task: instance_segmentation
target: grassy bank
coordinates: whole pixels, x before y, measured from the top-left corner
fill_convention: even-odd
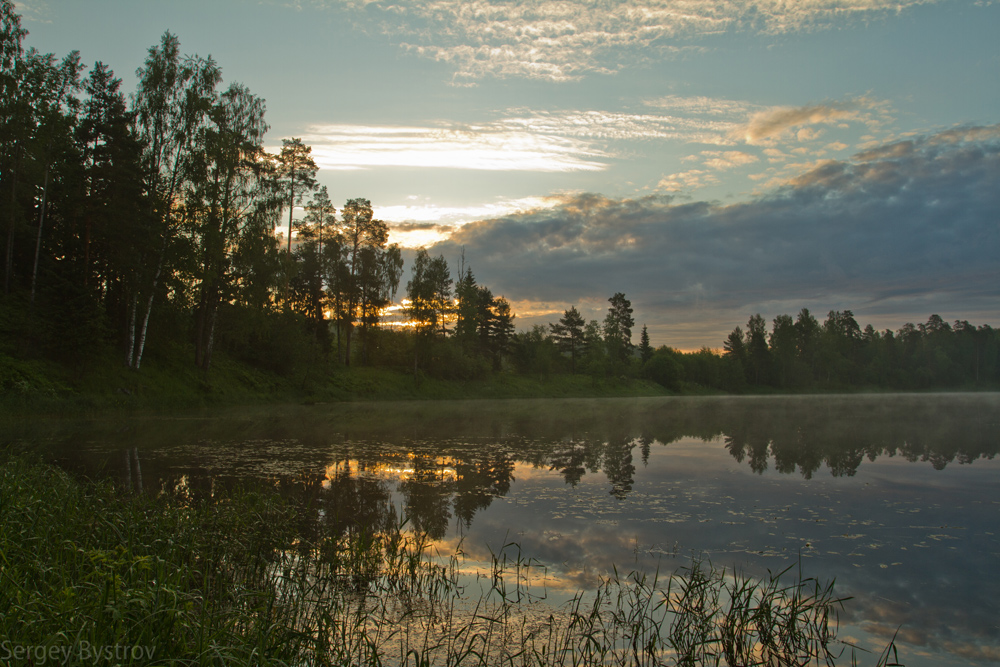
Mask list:
[[[670,393],[654,382],[640,379],[613,378],[596,380],[582,375],[527,376],[503,372],[468,381],[438,379],[422,374],[415,377],[411,370],[380,367],[345,367],[334,362],[315,364],[285,375],[257,368],[219,354],[208,374],[196,369],[179,345],[173,354],[151,358],[138,372],[130,370],[110,356],[86,359],[76,363],[58,363],[44,359],[23,359],[0,354],[0,412],[28,414],[100,411],[110,409],[165,410],[275,402],[332,402],[336,401],[508,398],[654,396]]]
[[[835,597],[832,587],[807,578],[786,583],[779,575],[762,581],[723,572],[697,562],[669,576],[612,573],[595,592],[579,595],[560,607],[540,615],[521,594],[522,569],[531,565],[506,550],[495,554],[483,588],[470,595],[457,574],[457,555],[432,558],[423,539],[398,525],[376,532],[346,523],[303,524],[300,510],[271,492],[246,490],[200,503],[165,497],[125,497],[110,486],[78,483],[59,470],[7,455],[0,462],[0,561],[3,565],[0,581],[0,659],[6,664],[115,664],[538,665],[701,665],[826,664],[827,660],[851,661],[836,638],[838,611],[844,601]],[[888,651],[876,662],[888,665]]]

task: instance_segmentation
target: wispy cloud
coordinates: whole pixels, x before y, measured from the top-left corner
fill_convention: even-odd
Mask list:
[[[646,106],[663,109],[691,116],[724,118],[734,123],[736,119],[742,120],[754,113],[764,110],[768,107],[743,101],[703,96],[686,96],[670,95],[644,101]]]
[[[610,155],[585,141],[548,133],[517,130],[495,125],[462,127],[425,127],[330,125],[313,125],[302,139],[312,146],[314,159],[323,169],[360,169],[380,166],[471,169],[477,170],[554,172],[603,170]]]
[[[833,153],[840,153],[852,147],[842,139],[854,142],[860,129],[870,140],[877,136],[886,136],[894,121],[893,111],[887,103],[870,97],[858,97],[797,107],[771,107],[732,100],[718,100],[706,97],[688,97],[670,96],[647,102],[647,106],[687,115],[690,122],[703,128],[700,143],[712,143],[728,150],[704,150],[683,157],[680,161],[699,165],[691,170],[664,176],[657,185],[658,190],[666,192],[688,192],[721,183],[716,173],[744,168],[764,160],[772,166],[762,173],[746,174],[751,181],[767,181],[768,188],[802,171],[802,161],[827,158]]]
[[[26,22],[32,22],[47,23],[51,21],[52,11],[45,0],[32,0],[28,1],[22,0],[18,0],[13,3],[16,11],[22,18]]]
[[[614,162],[645,150],[643,142],[671,142],[679,145],[716,146],[723,150],[704,150],[681,160],[699,162],[699,168],[662,177],[659,189],[668,191],[689,190],[720,183],[709,173],[744,167],[765,158],[771,164],[819,157],[849,148],[843,136],[825,137],[825,127],[835,134],[862,129],[871,137],[883,135],[893,119],[887,103],[865,97],[792,108],[766,106],[742,101],[699,97],[668,96],[644,101],[638,111],[578,110],[543,110],[515,108],[495,112],[483,121],[464,123],[443,120],[411,125],[311,125],[302,138],[313,147],[313,155],[321,169],[353,170],[383,167],[440,168],[496,171],[571,172],[607,170]]]
[[[721,170],[726,170],[748,165],[760,161],[757,156],[741,151],[702,151],[701,155],[705,158],[704,164],[712,169]]]
[[[314,125],[307,128],[303,140],[312,145],[314,158],[322,169],[363,169],[381,166],[516,171],[559,172],[604,170],[619,155],[610,147],[617,142],[658,140],[715,145],[731,144],[736,121],[714,117],[682,116],[666,113],[635,113],[588,110],[539,111],[519,108],[496,114],[495,118],[478,123],[462,124],[442,121],[424,126]]]
[[[671,0],[637,0],[626,3],[595,2],[587,0],[525,0],[517,3],[498,0],[311,0],[315,4],[346,10],[362,29],[377,30],[394,38],[400,46],[421,56],[451,65],[457,82],[473,82],[484,77],[523,77],[559,81],[577,78],[590,72],[609,73],[633,64],[700,47],[691,41],[700,37],[739,30],[773,34],[819,29],[897,12],[935,0],[811,0],[807,2],[786,2],[782,0],[750,0],[746,2]]]
[[[703,169],[692,169],[682,172],[674,173],[663,177],[657,185],[657,189],[669,193],[688,191],[699,189],[711,185],[717,185],[720,181],[716,176]]]
[[[891,111],[886,103],[865,97],[798,107],[779,107],[763,110],[753,114],[749,122],[733,130],[733,136],[752,145],[762,144],[767,145],[773,144],[774,140],[793,136],[799,141],[810,141],[820,138],[823,126],[843,126],[849,123],[862,124],[874,131],[880,129],[892,120]]]
[[[497,124],[511,130],[526,130],[552,135],[604,140],[637,140],[656,139],[715,144],[728,141],[727,134],[733,131],[734,123],[723,119],[701,117],[696,115],[681,116],[673,114],[653,113],[628,113],[597,110],[552,112],[521,109],[508,112],[511,116]]]

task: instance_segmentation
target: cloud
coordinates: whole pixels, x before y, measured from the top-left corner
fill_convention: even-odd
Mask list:
[[[675,140],[713,144],[728,142],[727,136],[735,126],[734,122],[720,119],[699,117],[695,115],[683,116],[668,114],[639,114],[596,110],[576,111],[535,111],[523,109],[516,109],[508,112],[511,116],[497,123],[510,131],[526,130],[559,136],[606,140]]]
[[[685,346],[718,345],[728,330],[759,310],[770,316],[807,306],[815,310],[851,308],[856,314],[922,320],[934,311],[949,318],[990,319],[997,325],[1000,282],[996,259],[1000,254],[1000,188],[1000,126],[955,129],[880,147],[849,159],[821,161],[769,191],[738,204],[722,205],[705,202],[679,203],[667,196],[619,200],[595,194],[568,195],[555,207],[467,224],[431,251],[453,257],[462,246],[477,278],[517,301],[571,304],[624,290],[649,329],[668,331],[682,323],[710,321],[724,330],[685,333]],[[675,175],[679,185],[702,174]]]
[[[725,171],[752,164],[760,160],[757,156],[741,151],[702,151],[697,155],[692,155],[681,158],[681,162],[701,162],[704,168],[697,168],[665,176],[657,183],[657,190],[670,193],[675,192],[690,191],[713,185],[717,185],[722,181],[712,172]]]
[[[734,130],[733,135],[750,144],[765,144],[793,133],[799,142],[813,141],[821,136],[822,129],[813,126],[822,125],[840,126],[846,123],[861,123],[873,130],[880,128],[891,119],[890,110],[886,104],[869,98],[855,98],[857,99],[797,107],[784,107],[770,108],[754,114],[746,124]]]
[[[704,151],[700,154],[706,158],[704,164],[712,169],[721,170],[726,170],[758,162],[759,158],[754,155],[740,151]]]
[[[468,206],[441,206],[428,202],[389,206],[377,206],[375,212],[378,217],[398,225],[418,225],[431,224],[449,229],[469,222],[519,213],[525,213],[555,207],[564,201],[564,195],[553,195],[545,197],[529,197],[513,199],[499,198],[492,202]]]
[[[691,40],[727,32],[740,31],[774,34],[830,28],[854,20],[892,14],[934,0],[812,0],[808,2],[786,2],[782,0],[753,0],[739,3],[716,0],[637,0],[626,3],[595,2],[588,0],[525,0],[517,3],[498,0],[313,0],[313,4],[343,10],[361,29],[389,35],[401,47],[417,55],[450,65],[457,83],[469,83],[487,77],[518,77],[558,81],[573,80],[589,73],[612,73],[631,65],[659,59],[699,47]]]
[[[495,119],[466,124],[442,121],[421,126],[318,124],[307,127],[302,139],[312,147],[314,158],[321,169],[354,170],[385,166],[398,167],[449,168],[500,171],[571,172],[606,170],[610,161],[618,157],[610,146],[613,142],[662,141],[724,145],[734,143],[730,136],[738,126],[737,121],[717,117],[681,116],[659,113],[634,113],[586,110],[541,111],[517,108],[495,114]]]
[[[466,169],[500,171],[533,171],[544,172],[597,171],[605,169],[609,154],[582,140],[558,135],[494,126],[444,126],[438,127],[394,126],[315,125],[308,128],[303,140],[312,146],[314,159],[321,169],[355,169],[381,166]]]
[[[742,119],[752,113],[764,110],[766,107],[744,101],[732,100],[702,96],[682,96],[670,95],[645,101],[645,105],[652,107],[679,112],[687,115],[710,116]]]
[[[647,112],[599,110],[536,110],[521,107],[492,112],[490,119],[464,123],[442,120],[406,125],[317,124],[307,127],[302,137],[313,149],[313,157],[322,170],[360,170],[382,167],[459,169],[489,171],[569,172],[606,171],[616,161],[645,150],[643,142],[672,142],[730,149],[701,151],[681,160],[699,162],[701,171],[731,170],[760,161],[755,145],[762,144],[764,157],[771,163],[822,157],[831,150],[843,150],[849,146],[837,137],[817,141],[824,132],[817,125],[847,122],[861,124],[877,134],[892,120],[886,104],[865,97],[796,108],[770,108],[741,101],[700,97],[669,96],[642,102]],[[717,179],[702,177],[699,183],[684,183],[699,175],[693,172],[666,176],[661,189],[672,191],[720,183]],[[754,150],[735,150],[740,146]]]
[[[555,207],[564,201],[564,196],[555,195],[547,197],[531,197],[515,199],[498,199],[492,202],[470,206],[439,206],[429,202],[375,207],[375,216],[388,222],[390,230],[390,242],[397,243],[406,248],[429,246],[448,238],[457,227],[470,222],[487,218],[526,213]]]
[[[23,0],[14,1],[15,13],[19,14],[24,22],[28,22],[49,23],[53,14],[52,10],[44,0],[33,0],[27,1]]]
[[[688,171],[671,174],[662,178],[657,185],[657,189],[666,192],[673,192],[688,191],[701,188],[710,185],[715,185],[719,183],[719,179],[712,174],[702,169],[693,169]]]

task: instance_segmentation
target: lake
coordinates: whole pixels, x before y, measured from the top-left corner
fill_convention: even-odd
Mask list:
[[[902,663],[909,665],[1000,665],[1000,460],[1000,394],[889,395],[424,402],[278,406],[191,414],[47,420],[15,425],[7,437],[44,445],[49,460],[93,478],[111,477],[133,491],[209,495],[238,484],[267,483],[306,500],[315,520],[381,525],[402,520],[431,536],[443,553],[461,547],[468,568],[484,563],[510,543],[545,570],[544,586],[550,605],[591,586],[612,569],[672,571],[698,557],[760,577],[800,564],[805,575],[835,581],[838,594],[852,596],[841,617],[841,638],[881,649],[896,635]],[[861,655],[861,664],[874,664],[874,657]]]

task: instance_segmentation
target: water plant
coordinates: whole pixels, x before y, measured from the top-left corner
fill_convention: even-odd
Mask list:
[[[0,654],[3,664],[103,664],[252,665],[494,665],[509,666],[658,665],[816,665],[856,658],[856,653],[836,639],[837,613],[846,600],[835,596],[832,585],[785,571],[757,580],[698,560],[672,574],[611,572],[594,591],[579,593],[564,604],[550,604],[533,590],[532,571],[543,566],[521,555],[518,545],[506,542],[480,577],[470,578],[461,572],[462,553],[441,554],[403,519],[387,530],[360,526],[332,528],[330,521],[302,528],[302,509],[270,489],[247,488],[199,501],[165,494],[126,495],[108,483],[81,483],[57,468],[9,454],[0,456]],[[878,666],[896,664],[892,645],[878,659]]]

